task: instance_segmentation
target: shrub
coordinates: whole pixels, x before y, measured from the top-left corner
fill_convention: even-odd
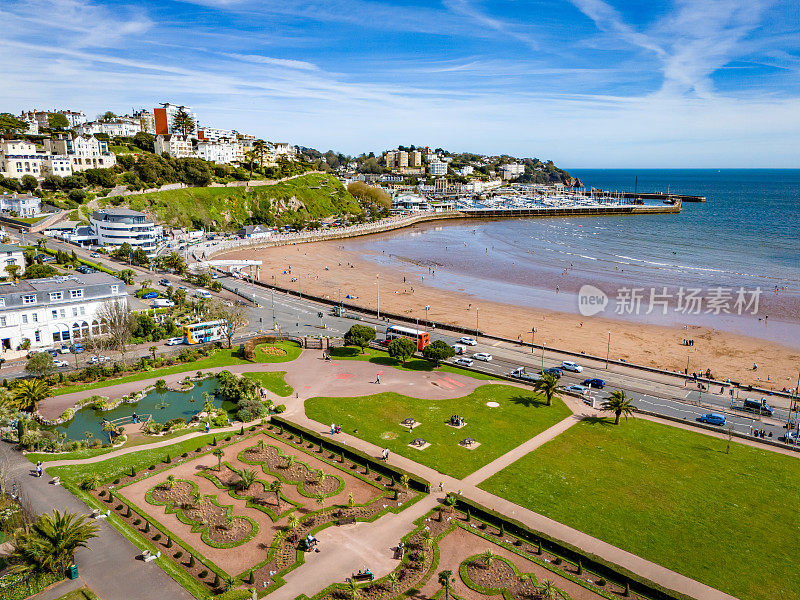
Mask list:
[[[188,454],[189,453],[185,452],[181,454],[182,458],[187,458],[188,456]]]
[[[157,533],[153,538],[154,541],[159,541],[161,538],[162,537],[160,533]]]
[[[165,459],[164,462],[168,464],[171,463],[171,458],[170,454],[167,454]]]
[[[199,573],[199,578],[203,579],[204,578],[208,575],[208,571],[206,570],[204,570]]]
[[[598,586],[603,587],[607,585],[607,581],[603,578],[601,578],[597,580],[597,584]]]
[[[167,548],[171,548],[173,546],[173,542],[170,536],[169,535],[167,539],[166,546]]]
[[[80,488],[85,491],[89,491],[94,490],[98,487],[100,483],[100,479],[98,475],[88,475],[83,478],[80,484]]]
[[[134,520],[133,524],[136,526],[140,525],[141,523],[141,519],[138,519],[138,518]]]
[[[244,435],[244,428],[243,425],[240,429],[239,435]]]
[[[145,525],[144,530],[145,533],[149,533],[150,531],[150,525],[149,521],[145,521]]]
[[[217,441],[216,437],[213,437],[212,440],[212,446],[217,446]]]
[[[120,479],[118,478],[117,478],[113,480],[113,484],[116,485],[118,485],[120,483]]]
[[[126,511],[125,516],[126,518],[130,518],[132,514],[132,512],[130,506],[128,506]]]
[[[101,497],[105,496],[106,492],[105,490],[102,490],[97,494]]]
[[[232,437],[231,439],[231,436],[227,436],[225,439],[226,443],[227,441],[231,441]]]
[[[131,477],[136,477],[137,473],[137,471],[133,468],[131,468]]]
[[[220,580],[219,575],[215,573],[215,576],[213,582],[213,587],[217,588],[220,584]]]
[[[120,510],[123,508],[123,504],[118,504],[115,508],[115,510],[119,511]]]
[[[280,404],[275,407],[275,412],[279,414],[284,412],[286,411],[286,407],[284,404]]]
[[[175,553],[174,557],[177,559],[179,559],[182,557],[183,553],[183,552],[179,550]]]
[[[552,564],[556,565],[560,565],[563,562],[561,558],[560,557],[556,557],[552,560]]]
[[[148,468],[148,470],[155,470],[155,465],[150,465]]]
[[[252,585],[255,583],[254,572],[251,571],[247,579],[247,583],[250,585]]]
[[[189,561],[188,565],[190,568],[195,566],[195,559],[193,555],[190,555],[189,557]]]

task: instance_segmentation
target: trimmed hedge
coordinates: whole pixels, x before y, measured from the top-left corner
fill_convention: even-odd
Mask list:
[[[568,560],[576,564],[581,563],[582,568],[594,572],[600,577],[617,583],[627,588],[633,593],[656,600],[693,600],[691,597],[663,587],[622,567],[593,554],[589,554],[572,545],[532,529],[520,522],[483,506],[458,494],[450,493],[456,500],[455,508],[463,512],[469,511],[470,515],[486,522],[515,536],[525,540],[535,546],[538,545],[545,550]]]
[[[408,476],[409,482],[409,488],[425,493],[430,493],[430,483],[426,480],[401,468],[387,464],[361,451],[346,445],[324,437],[314,431],[281,417],[273,415],[270,421],[287,431],[302,436],[304,440],[319,445],[322,449],[334,453],[339,456],[343,456],[353,462],[365,467],[369,467],[374,472],[397,481],[404,475]]]

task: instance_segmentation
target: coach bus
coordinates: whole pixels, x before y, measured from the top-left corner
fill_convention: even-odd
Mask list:
[[[217,320],[186,325],[183,327],[184,337],[184,343],[189,344],[193,344],[211,342],[227,339],[228,325],[228,320]]]
[[[391,342],[394,339],[401,337],[408,338],[415,342],[418,351],[422,351],[430,342],[429,335],[426,331],[400,326],[389,326],[386,330],[386,338],[387,342]]]

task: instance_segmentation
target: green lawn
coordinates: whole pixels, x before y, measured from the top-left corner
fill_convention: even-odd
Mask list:
[[[292,394],[293,388],[286,383],[284,378],[286,374],[285,370],[275,372],[244,373],[244,376],[253,380],[259,385],[281,397],[287,397]]]
[[[639,419],[630,419],[616,427],[605,421],[594,420],[581,422],[481,484],[481,488],[659,564],[745,600],[800,599],[795,551],[800,523],[800,459],[735,443],[726,455],[726,440]]]
[[[81,391],[87,391],[129,382],[144,380],[177,373],[200,371],[216,367],[251,363],[234,355],[238,350],[220,349],[211,356],[195,362],[185,363],[143,372],[118,378],[84,384],[77,384],[56,389],[52,394],[56,396]]]
[[[479,387],[469,395],[458,398],[442,400],[423,400],[389,392],[364,397],[348,398],[313,398],[306,401],[305,406],[307,416],[323,424],[340,423],[346,433],[352,433],[365,440],[457,478],[462,478],[570,415],[570,411],[562,401],[554,400],[553,406],[547,407],[537,396],[526,390],[506,385],[493,384]],[[463,416],[468,425],[459,430],[445,424],[453,414]],[[468,437],[473,438],[482,445],[472,451],[458,446],[458,442]],[[411,416],[421,423],[412,433],[400,425],[401,420]],[[432,445],[421,451],[407,446],[414,438],[423,438]],[[497,401],[501,405],[495,409],[485,406],[488,401]]]
[[[375,364],[392,367],[403,370],[414,371],[432,371],[436,368],[435,364],[424,359],[415,357],[411,358],[404,364],[400,361],[389,356],[386,352],[367,347],[362,353],[360,348],[348,346],[346,347],[334,348],[330,349],[331,358],[339,360],[353,360],[368,361]],[[464,369],[447,364],[443,364],[438,367],[438,371],[459,374],[482,380],[498,380],[493,376]]]
[[[279,340],[272,344],[259,344],[255,349],[255,362],[260,363],[272,363],[289,362],[298,358],[302,352],[302,348],[295,342]],[[284,355],[270,355],[265,353],[264,348],[274,347],[282,349],[287,353]]]
[[[58,476],[65,481],[79,483],[85,475],[98,474],[103,482],[112,480],[133,468],[140,472],[146,469],[153,464],[157,465],[169,453],[172,458],[186,452],[190,452],[207,443],[215,437],[219,440],[230,434],[216,433],[209,433],[165,447],[135,452],[106,459],[98,462],[86,464],[67,465],[47,468],[47,472],[52,476]]]
[[[99,600],[98,596],[92,592],[89,588],[85,587],[70,592],[60,597],[55,600]]]

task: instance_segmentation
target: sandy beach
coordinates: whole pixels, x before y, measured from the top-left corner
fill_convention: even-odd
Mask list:
[[[466,293],[439,289],[425,284],[419,276],[405,276],[396,269],[379,266],[364,258],[361,252],[347,251],[336,241],[225,253],[225,258],[263,259],[260,281],[336,300],[349,294],[356,297],[346,301],[375,310],[377,299],[376,279],[380,278],[380,310],[403,314],[424,324],[428,305],[427,319],[474,328],[477,320],[481,331],[530,342],[532,328],[536,328],[535,343],[553,347],[602,356],[606,355],[610,332],[610,357],[615,359],[678,371],[688,368],[689,373],[710,369],[714,377],[749,383],[778,390],[795,387],[800,363],[800,351],[777,343],[700,326],[672,327],[635,323],[600,317],[588,317],[540,308],[529,308],[478,299]],[[683,346],[683,339],[694,339],[693,347]],[[753,371],[753,364],[758,363],[758,371]]]

